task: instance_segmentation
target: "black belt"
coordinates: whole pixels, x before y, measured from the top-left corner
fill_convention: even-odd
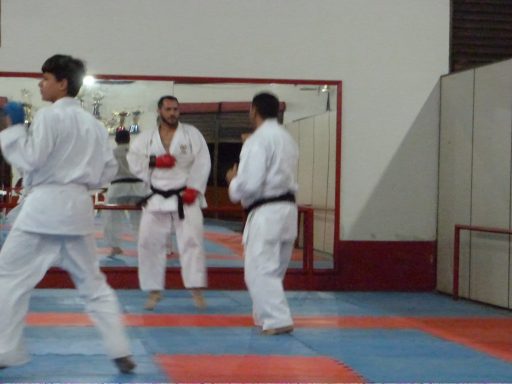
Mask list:
[[[142,182],[144,181],[138,178],[130,177],[126,177],[128,178],[122,178],[111,181],[111,184],[122,183],[129,183]]]
[[[160,190],[151,186],[152,193],[145,197],[137,203],[137,206],[142,207],[146,205],[148,200],[154,195],[157,194],[162,196],[167,199],[173,196],[177,196],[178,202],[178,214],[180,219],[184,219],[184,207],[183,200],[181,194],[187,187],[183,187],[178,189],[164,190]]]
[[[265,198],[257,200],[248,207],[245,210],[247,215],[254,209],[262,205],[270,203],[277,202],[286,201],[295,203],[296,199],[294,194],[290,192],[275,197]]]

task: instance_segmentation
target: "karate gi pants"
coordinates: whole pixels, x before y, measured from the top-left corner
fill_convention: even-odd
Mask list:
[[[245,282],[253,303],[253,317],[255,324],[265,330],[294,325],[283,287],[283,280],[290,261],[297,232],[297,209],[295,205],[286,203],[272,203],[256,208],[248,217],[244,231],[244,249],[245,253],[244,268],[244,274]]]
[[[206,259],[203,246],[203,217],[201,209],[196,201],[193,205],[184,205],[184,220],[179,219],[178,212],[166,212],[143,210],[139,232],[138,255],[138,272],[140,288],[144,291],[165,290],[165,274],[167,266],[167,251],[172,228],[174,228],[181,269],[181,278],[186,289],[207,287]]]
[[[141,219],[141,210],[130,210],[126,211],[105,209],[102,212],[105,222],[104,232],[105,240],[108,246],[113,248],[116,247],[120,247],[120,240],[121,234],[125,226],[125,219],[127,214],[130,222],[131,228],[136,237],[138,236],[140,219]],[[136,204],[143,197],[131,196],[121,196],[119,197],[110,197],[107,203],[114,204]]]
[[[131,354],[129,343],[121,318],[120,309],[115,293],[106,282],[105,275],[100,271],[95,249],[96,247],[93,235],[78,236],[68,235],[52,235],[24,232],[14,226],[0,252],[0,365],[19,365],[28,361],[29,357],[23,342],[24,320],[28,311],[31,291],[42,279],[50,267],[57,266],[68,272],[85,304],[85,309],[102,336],[108,355],[113,359]]]

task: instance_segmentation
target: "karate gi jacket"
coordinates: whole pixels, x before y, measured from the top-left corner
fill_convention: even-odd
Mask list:
[[[200,206],[203,208],[207,206],[204,196],[211,168],[211,160],[207,144],[201,132],[194,126],[180,122],[173,137],[170,147],[170,154],[176,158],[176,165],[172,168],[149,168],[149,157],[153,155],[158,157],[167,153],[160,138],[158,127],[140,133],[138,137],[131,143],[127,158],[130,169],[132,173],[157,189],[166,191],[186,187],[192,188],[201,193],[198,197]],[[167,199],[155,193],[147,202],[146,209],[150,211],[159,211],[170,212],[177,211],[178,207],[177,196],[172,196]]]
[[[276,119],[266,119],[246,141],[242,147],[237,175],[231,182],[229,188],[230,199],[234,202],[241,202],[242,206],[248,207],[257,200],[279,196],[289,192],[296,193],[298,189],[296,178],[298,159],[298,147],[294,139]]]
[[[117,171],[117,163],[114,158],[112,150],[108,142],[108,134],[106,129],[94,116],[83,109],[78,101],[70,97],[64,97],[38,111],[31,125],[28,129],[23,125],[15,125],[0,132],[0,144],[3,155],[11,165],[21,170],[24,177],[25,198],[18,216],[13,226],[25,231],[44,234],[75,235],[86,235],[94,232],[94,216],[92,200],[89,190],[98,189],[110,182]]]

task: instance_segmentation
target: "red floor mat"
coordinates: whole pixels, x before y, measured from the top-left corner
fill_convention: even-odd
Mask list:
[[[323,357],[289,356],[269,356],[247,355],[243,356],[229,355],[214,356],[210,355],[159,355],[155,358],[172,382],[245,383],[263,382],[270,383],[302,383],[306,382],[327,383],[361,383],[365,380],[349,368],[332,359]]]

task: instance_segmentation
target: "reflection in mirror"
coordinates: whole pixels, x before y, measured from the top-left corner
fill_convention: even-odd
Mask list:
[[[141,112],[138,123],[140,127],[147,126],[154,126],[156,117],[156,105],[159,95],[173,93],[173,81],[116,80],[100,79],[93,80],[91,79],[88,84],[84,85],[77,96],[84,108],[92,113],[104,123],[113,136],[115,129],[121,125],[121,120],[124,114],[127,129],[132,124],[134,113]],[[38,84],[40,79],[20,77],[0,77],[0,96],[6,97],[10,100],[19,100],[29,105],[32,115],[43,106],[50,103],[41,100]]]
[[[161,95],[174,95],[180,100],[181,120],[194,125],[202,132],[208,144],[212,161],[212,171],[208,182],[207,199],[209,207],[205,211],[205,244],[209,267],[243,268],[243,256],[241,238],[244,216],[240,207],[230,203],[224,178],[226,172],[238,159],[243,142],[243,137],[251,132],[248,115],[252,97],[258,92],[269,91],[277,95],[281,103],[281,121],[299,144],[300,155],[297,176],[299,185],[298,202],[301,207],[299,237],[290,268],[305,268],[304,252],[308,249],[308,237],[312,240],[313,264],[314,269],[333,269],[333,255],[335,212],[337,87],[331,84],[293,83],[192,82],[188,83],[181,81],[108,78],[99,77],[88,81],[77,97],[83,107],[103,122],[111,137],[113,147],[115,132],[120,129],[128,130],[133,135],[156,126],[156,103]],[[109,207],[104,200],[103,194],[96,192],[97,206],[97,230],[98,252],[103,266],[137,266],[137,228],[127,211],[121,210],[115,215],[119,234],[119,249],[112,253],[111,245],[107,244],[103,231]],[[25,103],[32,117],[44,104],[39,97],[38,79],[31,77],[0,77],[0,95],[10,100],[20,100]],[[178,266],[176,239],[170,238],[168,248],[168,266]],[[20,175],[13,169],[11,179],[3,185],[14,185]],[[312,233],[308,235],[310,226],[314,228]]]

